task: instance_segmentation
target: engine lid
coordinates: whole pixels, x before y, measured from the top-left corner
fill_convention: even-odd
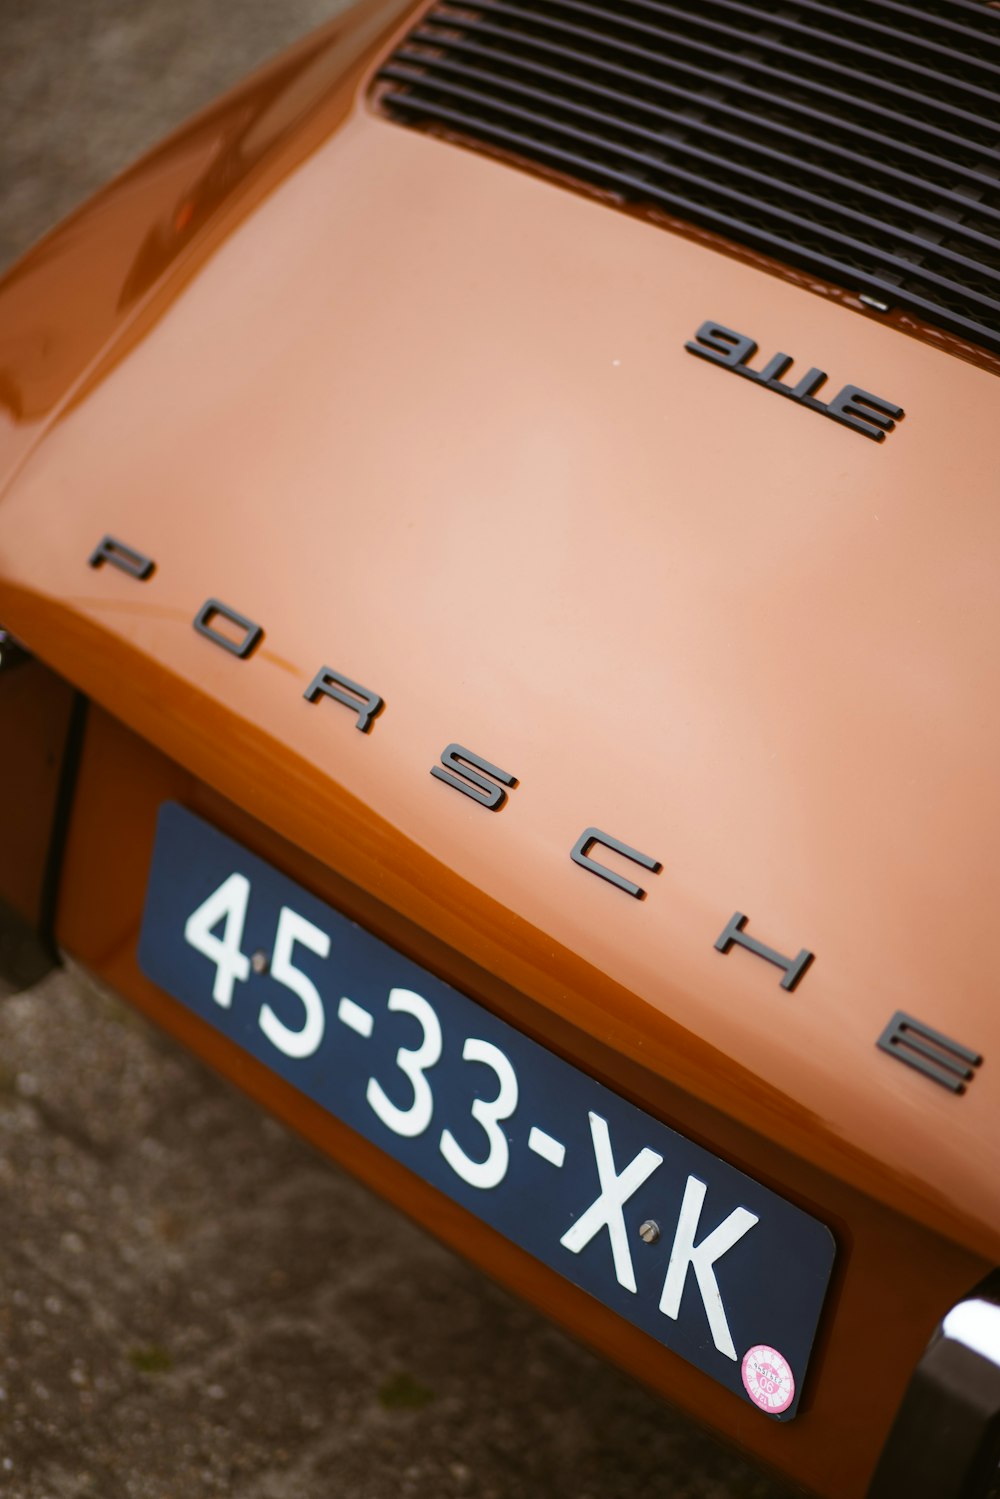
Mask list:
[[[995,1255],[1000,1244],[1000,1139],[992,1064],[1000,1049],[990,961],[997,876],[999,506],[991,438],[996,377],[752,266],[448,142],[399,129],[358,103],[345,125],[213,247],[196,274],[158,294],[139,329],[112,347],[0,503],[0,607],[6,624],[99,702],[277,830],[611,1046],[894,1205]],[[706,319],[754,339],[743,374],[784,350],[796,362],[780,376],[791,387],[813,367],[829,373],[817,400],[855,384],[906,412],[881,443],[687,348]],[[511,778],[495,811],[430,772],[449,743],[461,745]],[[961,1048],[935,1052],[936,1080],[877,1046],[898,1011]],[[326,666],[385,700],[366,734],[344,703],[305,691]],[[211,599],[264,632],[242,658],[192,625]],[[621,842],[647,864],[591,841],[589,855],[645,892],[640,899],[570,857],[588,828]],[[108,535],[155,563],[149,577],[89,557]],[[238,642],[243,628],[216,611],[207,623]]]

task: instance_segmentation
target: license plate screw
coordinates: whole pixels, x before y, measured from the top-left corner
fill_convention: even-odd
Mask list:
[[[644,1221],[640,1226],[639,1231],[639,1235],[643,1242],[650,1244],[656,1243],[660,1237],[660,1229],[658,1224],[653,1220],[649,1219]]]
[[[269,955],[262,950],[257,950],[252,955],[250,961],[251,968],[254,974],[260,975],[267,974],[269,967]]]

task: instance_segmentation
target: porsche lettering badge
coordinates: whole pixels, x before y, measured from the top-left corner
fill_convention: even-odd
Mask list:
[[[907,1015],[897,1014],[877,1042],[879,1048],[957,1094],[964,1093],[983,1057]],[[493,812],[502,811],[519,782],[516,776],[463,745],[451,743],[442,750],[439,763],[429,768],[431,776]],[[601,850],[655,876],[663,872],[660,860],[591,825],[583,830],[568,852],[574,863],[633,898],[645,899],[646,888],[597,856]],[[264,637],[264,627],[217,598],[208,598],[191,619],[194,630],[238,660],[249,660]],[[746,931],[748,915],[734,911],[713,945],[724,957],[737,948],[780,969],[780,989],[792,992],[813,964],[814,954],[806,947],[789,956]],[[346,707],[354,716],[356,730],[368,734],[386,706],[382,696],[328,665],[321,666],[302,693],[307,702],[318,705],[325,698]],[[110,565],[141,584],[149,581],[157,570],[155,560],[111,535],[104,536],[87,559],[92,569]],[[698,337],[710,335],[745,359],[756,346],[751,341],[713,324],[704,324]],[[852,399],[875,403],[878,399],[848,386],[841,393],[838,419],[856,425],[844,414]],[[766,368],[772,371],[789,356],[779,355]],[[820,372],[812,371],[796,388],[800,388]],[[901,413],[879,401],[882,411]],[[928,1041],[936,1048],[928,1053]]]

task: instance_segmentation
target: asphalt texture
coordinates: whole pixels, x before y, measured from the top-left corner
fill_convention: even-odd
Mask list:
[[[5,1499],[403,1499],[649,1499],[792,1499],[790,1492],[558,1331],[317,1155],[72,966],[0,998],[0,1494]],[[87,194],[220,90],[338,8],[327,0],[0,0],[0,266],[8,263]]]

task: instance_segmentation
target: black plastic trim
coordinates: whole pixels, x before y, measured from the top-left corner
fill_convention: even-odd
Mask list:
[[[867,1499],[983,1499],[996,1492],[1000,1470],[1000,1273],[995,1273],[942,1319],[915,1371],[898,1412],[869,1489]]]
[[[38,936],[53,966],[60,962],[55,933],[60,885],[73,805],[84,743],[89,703],[83,693],[77,692],[74,696],[65,738],[61,770],[49,838],[49,844],[39,904]]]

